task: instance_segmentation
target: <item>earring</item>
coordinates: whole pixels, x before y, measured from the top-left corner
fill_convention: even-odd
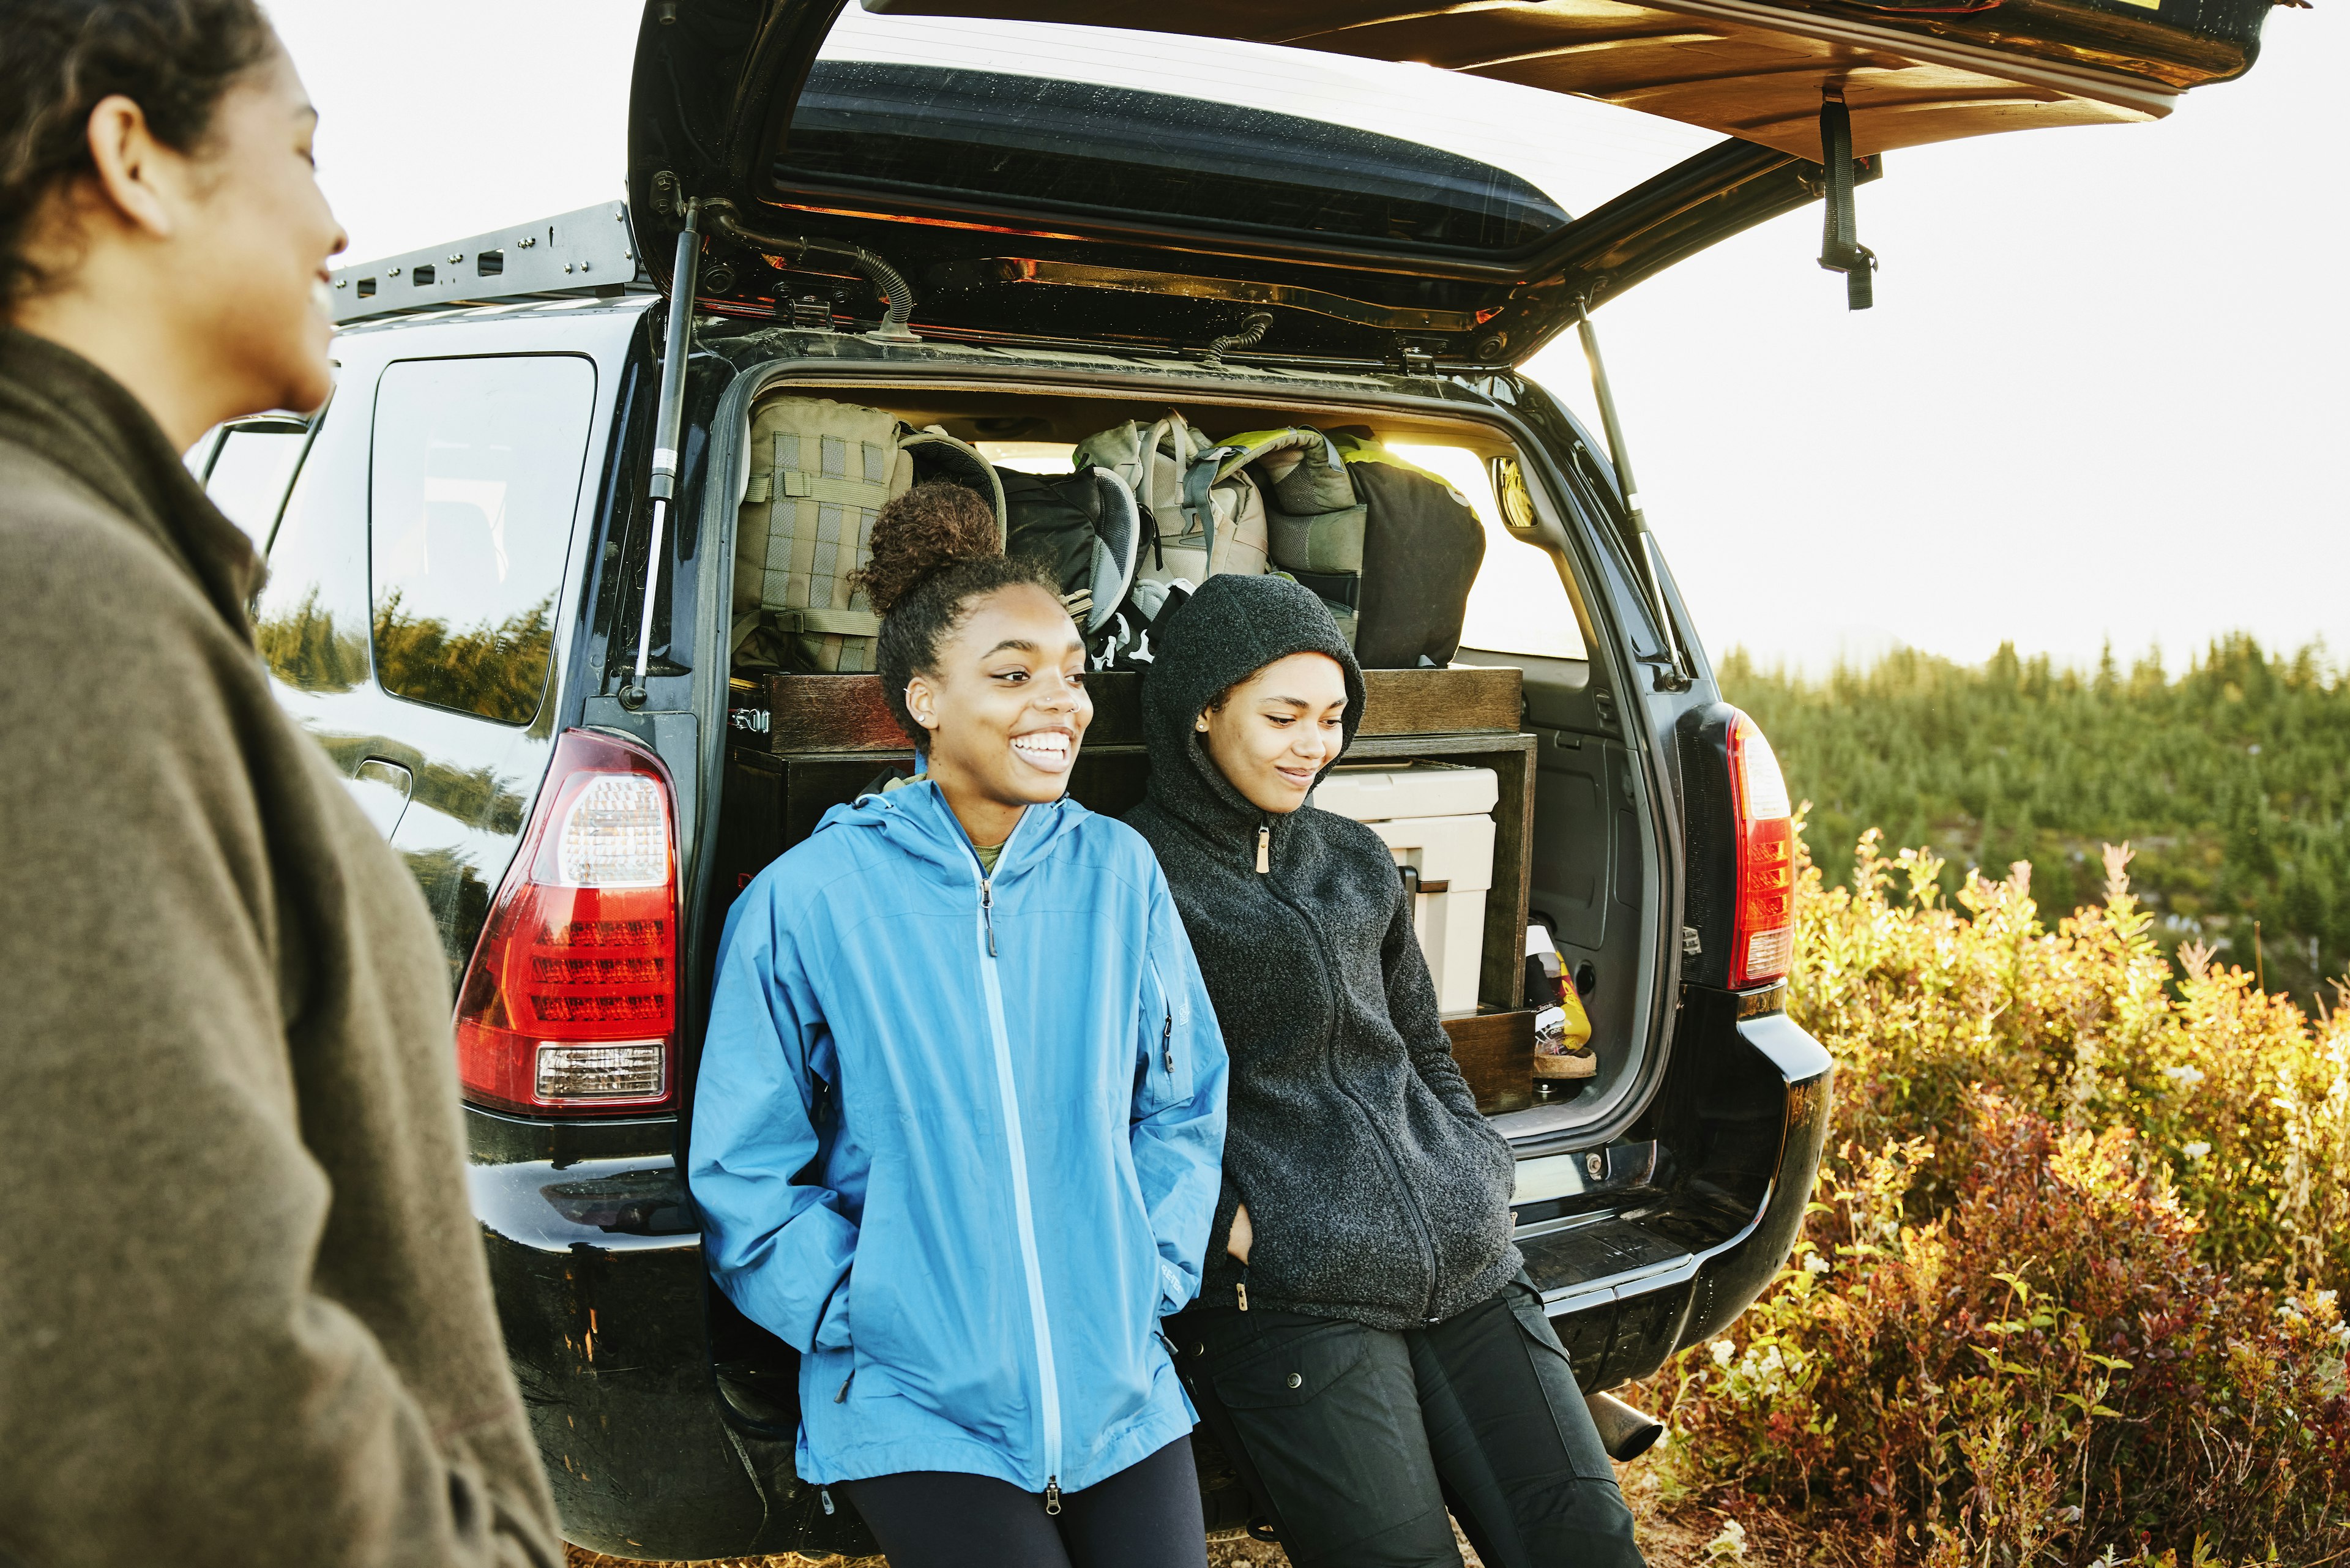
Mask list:
[[[1195,719],[1195,731],[1203,733],[1209,732],[1210,726],[1204,715]]]

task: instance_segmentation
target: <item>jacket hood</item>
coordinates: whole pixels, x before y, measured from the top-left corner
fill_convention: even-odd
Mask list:
[[[863,794],[851,803],[830,807],[817,826],[818,834],[839,826],[880,832],[894,847],[935,869],[939,880],[965,888],[974,885],[980,874],[971,840],[933,782],[925,778],[899,788]],[[1061,836],[1073,830],[1090,813],[1074,799],[1066,796],[1056,801],[1027,807],[1004,847],[990,880],[1001,883],[1040,863]]]
[[[1230,784],[1200,742],[1192,723],[1216,696],[1280,658],[1301,652],[1319,652],[1336,659],[1343,670],[1348,698],[1340,750],[1324,770],[1342,760],[1362,720],[1366,689],[1359,665],[1326,607],[1312,591],[1284,576],[1221,575],[1210,578],[1166,623],[1143,688],[1144,725],[1151,763],[1149,796],[1164,809],[1212,836],[1228,828],[1259,823],[1266,815]]]

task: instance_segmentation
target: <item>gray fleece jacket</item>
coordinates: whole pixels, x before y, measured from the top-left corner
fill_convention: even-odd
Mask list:
[[[1274,659],[1300,651],[1324,651],[1344,666],[1349,699],[1344,734],[1351,745],[1365,696],[1360,670],[1326,610],[1311,592],[1282,577],[1214,576],[1168,621],[1143,696],[1152,768],[1147,800],[1127,817],[1156,850],[1197,955],[1230,1052],[1232,1072],[1222,1183],[1201,1298],[1204,1304],[1233,1306],[1244,1282],[1249,1304],[1339,1318],[1394,1331],[1438,1322],[1487,1299],[1523,1267],[1508,1223],[1515,1163],[1505,1141],[1485,1123],[1453,1058],[1392,857],[1370,828],[1310,805],[1286,816],[1255,808],[1226,781],[1199,742],[1193,721],[1219,693]],[[1254,1236],[1245,1268],[1226,1253],[1233,1212],[1245,1200]],[[1267,835],[1269,870],[1255,870],[1260,831]]]

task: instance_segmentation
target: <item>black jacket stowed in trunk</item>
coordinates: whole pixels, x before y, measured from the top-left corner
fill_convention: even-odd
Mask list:
[[[1369,827],[1310,805],[1286,815],[1257,809],[1225,780],[1201,743],[1193,721],[1219,693],[1273,660],[1305,650],[1327,654],[1344,666],[1349,699],[1344,734],[1350,744],[1363,709],[1363,677],[1327,612],[1311,592],[1284,578],[1217,576],[1171,618],[1143,692],[1152,770],[1147,800],[1127,818],[1155,848],[1201,963],[1232,1061],[1222,1190],[1209,1244],[1201,1302],[1230,1306],[1245,1281],[1249,1303],[1401,1330],[1450,1317],[1491,1297],[1523,1267],[1509,1233],[1514,1160],[1504,1139],[1485,1123],[1455,1062],[1391,854]],[[1246,1271],[1225,1251],[1234,1210],[1245,1200],[1254,1234]]]

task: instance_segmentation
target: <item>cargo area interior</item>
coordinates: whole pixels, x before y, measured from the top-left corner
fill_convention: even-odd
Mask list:
[[[1366,670],[1368,700],[1354,746],[1315,798],[1375,826],[1396,856],[1464,1074],[1504,1133],[1535,1138],[1599,1121],[1633,1091],[1646,1047],[1659,867],[1652,808],[1617,717],[1616,680],[1572,559],[1552,541],[1593,530],[1524,463],[1536,525],[1514,531],[1504,523],[1492,461],[1520,456],[1508,433],[1495,426],[1379,407],[1286,400],[1256,403],[1188,400],[1176,406],[1191,426],[1211,437],[1301,425],[1362,435],[1451,484],[1483,523],[1486,547],[1466,605],[1461,647],[1445,666]],[[911,747],[889,714],[873,675],[795,673],[736,664],[708,929],[752,877],[813,830],[825,811],[915,767]],[[1133,420],[1146,426],[1170,412],[1167,401],[1032,389],[821,384],[794,380],[770,387],[750,409],[751,424],[772,398],[824,398],[887,412],[914,430],[937,429],[972,447],[996,468],[1067,474],[1076,443]],[[1138,670],[1089,672],[1095,712],[1072,774],[1070,793],[1093,811],[1119,815],[1141,798],[1148,778]],[[1523,950],[1529,923],[1545,928],[1589,1018],[1596,1072],[1582,1080],[1537,1079]],[[712,1294],[714,1360],[737,1419],[786,1432],[795,1414],[791,1354]],[[754,450],[738,529],[761,530],[771,487],[759,483],[768,460]]]

